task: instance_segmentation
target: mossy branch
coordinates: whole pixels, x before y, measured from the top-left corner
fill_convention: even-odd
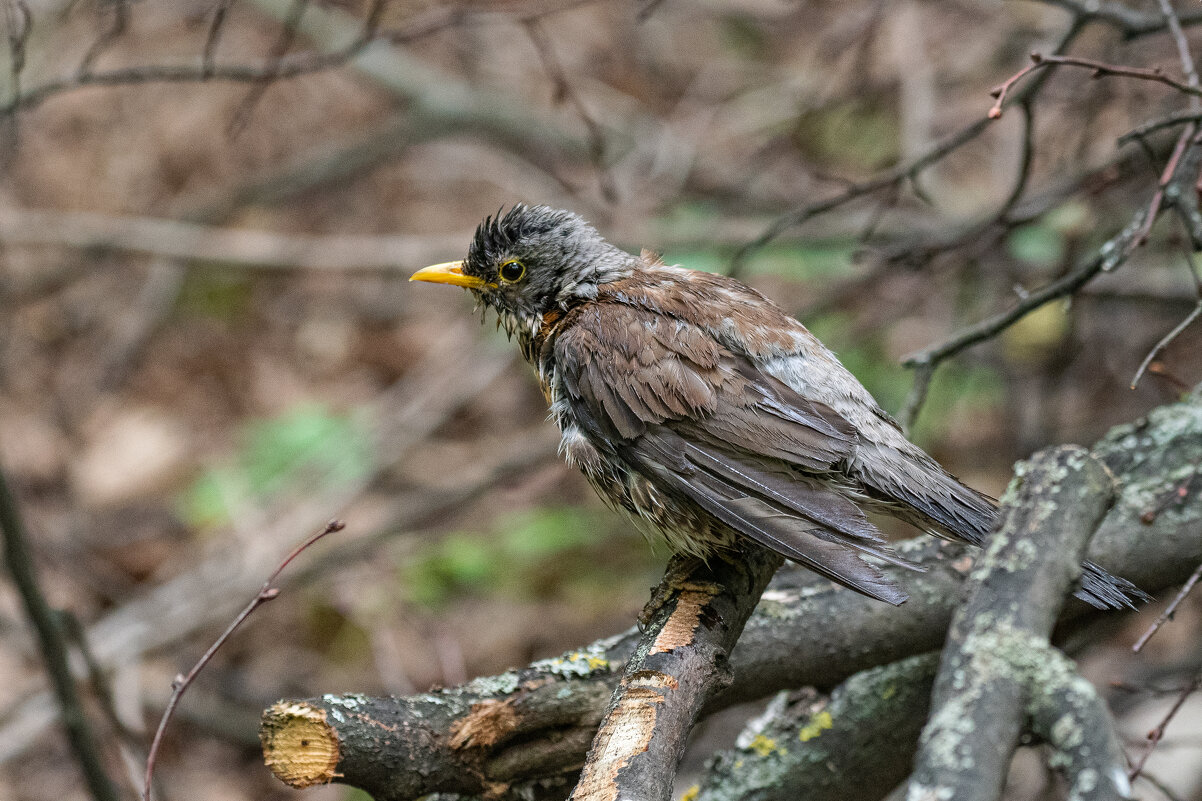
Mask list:
[[[907,799],[957,798],[966,801],[992,801],[1001,795],[1011,758],[1025,727],[1034,731],[1059,752],[1055,764],[1066,772],[1075,798],[1118,799],[1130,795],[1121,748],[1104,703],[1067,658],[1048,642],[1090,538],[1114,499],[1115,484],[1112,472],[1082,447],[1063,446],[1042,452],[1020,464],[1003,500],[1001,522],[966,586],[967,599],[954,616],[933,694],[931,719],[924,729]]]
[[[554,784],[561,799],[572,782],[640,634],[633,630],[560,657],[449,689],[397,699],[332,696],[278,704],[265,714],[265,744],[273,770],[294,756],[272,732],[289,725],[290,709],[298,703],[323,712],[340,757],[318,781],[340,781],[367,789],[379,801],[397,801],[439,791],[505,797],[536,784]],[[845,590],[802,570],[787,566],[775,575],[729,658],[733,683],[706,704],[702,713],[797,686],[834,687],[858,672],[941,648],[971,563],[967,549],[923,537],[899,545],[905,555],[928,568],[922,576],[898,575],[912,599],[896,609]],[[1200,391],[1187,401],[1157,409],[1143,420],[1114,428],[1091,452],[1115,477],[1118,496],[1095,529],[1088,553],[1093,560],[1153,593],[1185,581],[1202,558],[1202,497],[1197,493],[1178,492],[1202,461],[1202,395]],[[1070,600],[1060,615],[1061,621],[1094,613],[1082,603]]]

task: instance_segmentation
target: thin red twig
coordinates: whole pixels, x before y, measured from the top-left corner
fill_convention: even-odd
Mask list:
[[[1111,76],[1128,77],[1160,83],[1171,87],[1182,93],[1197,97],[1202,97],[1202,89],[1166,75],[1161,68],[1143,68],[1112,64],[1082,57],[1033,53],[1030,56],[1032,63],[1013,75],[990,92],[996,101],[987,114],[990,119],[999,119],[1003,112],[1002,107],[1008,93],[1014,85],[1028,75],[1040,69],[1055,65],[1079,67],[1093,70],[1093,79]]]
[[[1133,652],[1138,653],[1158,630],[1173,617],[1177,609],[1200,579],[1202,579],[1202,564],[1201,562],[1170,604],[1136,642],[1132,647]]]
[[[1129,772],[1129,780],[1134,781],[1142,772],[1149,757],[1163,737],[1168,725],[1184,704],[1190,695],[1202,686],[1202,673],[1196,673],[1157,726],[1147,734],[1148,745]]]
[[[261,605],[279,596],[280,590],[272,585],[281,573],[295,558],[322,538],[345,528],[345,524],[338,520],[330,520],[324,528],[294,548],[280,563],[263,584],[256,595],[201,657],[186,675],[177,675],[172,684],[172,692],[155,734],[147,758],[142,800],[150,801],[153,776],[157,755],[166,727],[185,691],[221,647],[241,624]]]
[[[1156,357],[1197,319],[1202,315],[1202,299],[1200,299],[1191,312],[1176,326],[1171,330],[1148,352],[1131,381],[1130,388],[1135,389],[1142,377]]]
[[[1138,234],[1132,241],[1130,245],[1131,250],[1146,243],[1151,228],[1155,222],[1163,205],[1166,189],[1173,179],[1181,159],[1187,148],[1193,141],[1198,129],[1197,123],[1190,123],[1185,126],[1176,143],[1174,149],[1161,174],[1156,191],[1149,205],[1143,225]]]

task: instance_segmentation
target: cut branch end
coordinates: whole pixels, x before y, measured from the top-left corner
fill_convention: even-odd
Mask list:
[[[279,702],[264,712],[260,735],[265,764],[277,778],[289,786],[300,789],[329,783],[340,776],[336,771],[340,756],[340,745],[337,732],[327,721],[325,710],[303,702]]]

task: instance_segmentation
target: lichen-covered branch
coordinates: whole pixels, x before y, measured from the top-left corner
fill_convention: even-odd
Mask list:
[[[857,673],[824,697],[815,698],[813,693],[783,693],[760,718],[754,719],[741,734],[734,750],[716,755],[692,801],[732,801],[754,797],[757,801],[843,801],[850,798],[881,798],[908,775],[928,708],[931,690],[939,660],[939,653],[933,652]]]
[[[266,712],[263,734],[268,761],[278,777],[298,786],[339,780],[366,789],[379,801],[398,801],[437,791],[502,794],[505,787],[572,776],[583,765],[585,752],[639,635],[633,630],[566,655],[451,689],[396,699],[332,696],[278,704]],[[706,705],[704,712],[798,686],[834,687],[858,672],[940,648],[971,562],[967,549],[923,537],[899,545],[904,555],[928,568],[926,574],[898,574],[912,598],[900,608],[874,602],[790,565],[779,571],[761,598],[729,660],[734,682]],[[1114,428],[1091,452],[1115,475],[1119,495],[1094,532],[1088,554],[1096,562],[1153,594],[1185,581],[1202,558],[1202,492],[1179,492],[1202,460],[1202,390],[1187,401],[1157,409],[1143,420]],[[314,774],[291,770],[305,753],[281,735],[308,717],[320,719],[322,736],[337,748],[335,758]],[[1061,619],[1093,613],[1084,604],[1069,600]]]
[[[613,801],[629,799],[668,801],[688,735],[706,700],[731,683],[728,658],[768,582],[782,563],[781,557],[753,545],[743,550],[737,560],[716,559],[707,565],[694,559],[674,558],[655,594],[656,612],[627,664],[589,753],[572,798],[576,801]]]
[[[1104,704],[1093,688],[1048,640],[1090,538],[1114,498],[1114,479],[1107,467],[1081,447],[1064,446],[1039,453],[1020,465],[1003,501],[1001,523],[969,580],[967,600],[955,615],[933,691],[931,720],[924,730],[907,795],[909,801],[946,798],[992,801],[1000,796],[1012,756],[1026,722],[1057,750],[1056,765],[1068,775],[1074,798],[1125,798],[1129,793],[1122,753]]]
[[[267,764],[281,780],[298,788],[338,780],[366,789],[379,801],[406,799],[437,791],[474,794],[577,772],[626,665],[641,637],[633,628],[621,635],[497,676],[477,679],[458,687],[402,698],[329,695],[303,701],[283,701],[266,710],[261,732]],[[746,626],[730,661],[734,683],[705,706],[706,712],[786,688],[807,685],[830,687],[862,669],[937,648],[950,621],[956,595],[970,564],[962,547],[924,538],[901,545],[904,554],[928,569],[908,586],[912,599],[902,608],[871,601],[792,565],[779,570]]]

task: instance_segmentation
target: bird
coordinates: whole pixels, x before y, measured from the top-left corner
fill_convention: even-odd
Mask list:
[[[701,559],[737,553],[748,539],[863,595],[899,606],[908,596],[880,567],[881,563],[920,569],[893,550],[865,512],[885,513],[942,538],[983,546],[999,516],[995,500],[961,482],[909,439],[869,392],[807,328],[762,293],[732,277],[668,265],[648,250],[636,256],[611,244],[577,213],[520,202],[481,221],[463,259],[417,270],[409,280],[462,287],[474,294],[478,311],[491,311],[534,369],[560,434],[559,453],[586,476],[601,498],[662,537],[674,553]],[[1098,609],[1118,609],[1145,597],[1135,586],[1087,560],[1074,594]]]

